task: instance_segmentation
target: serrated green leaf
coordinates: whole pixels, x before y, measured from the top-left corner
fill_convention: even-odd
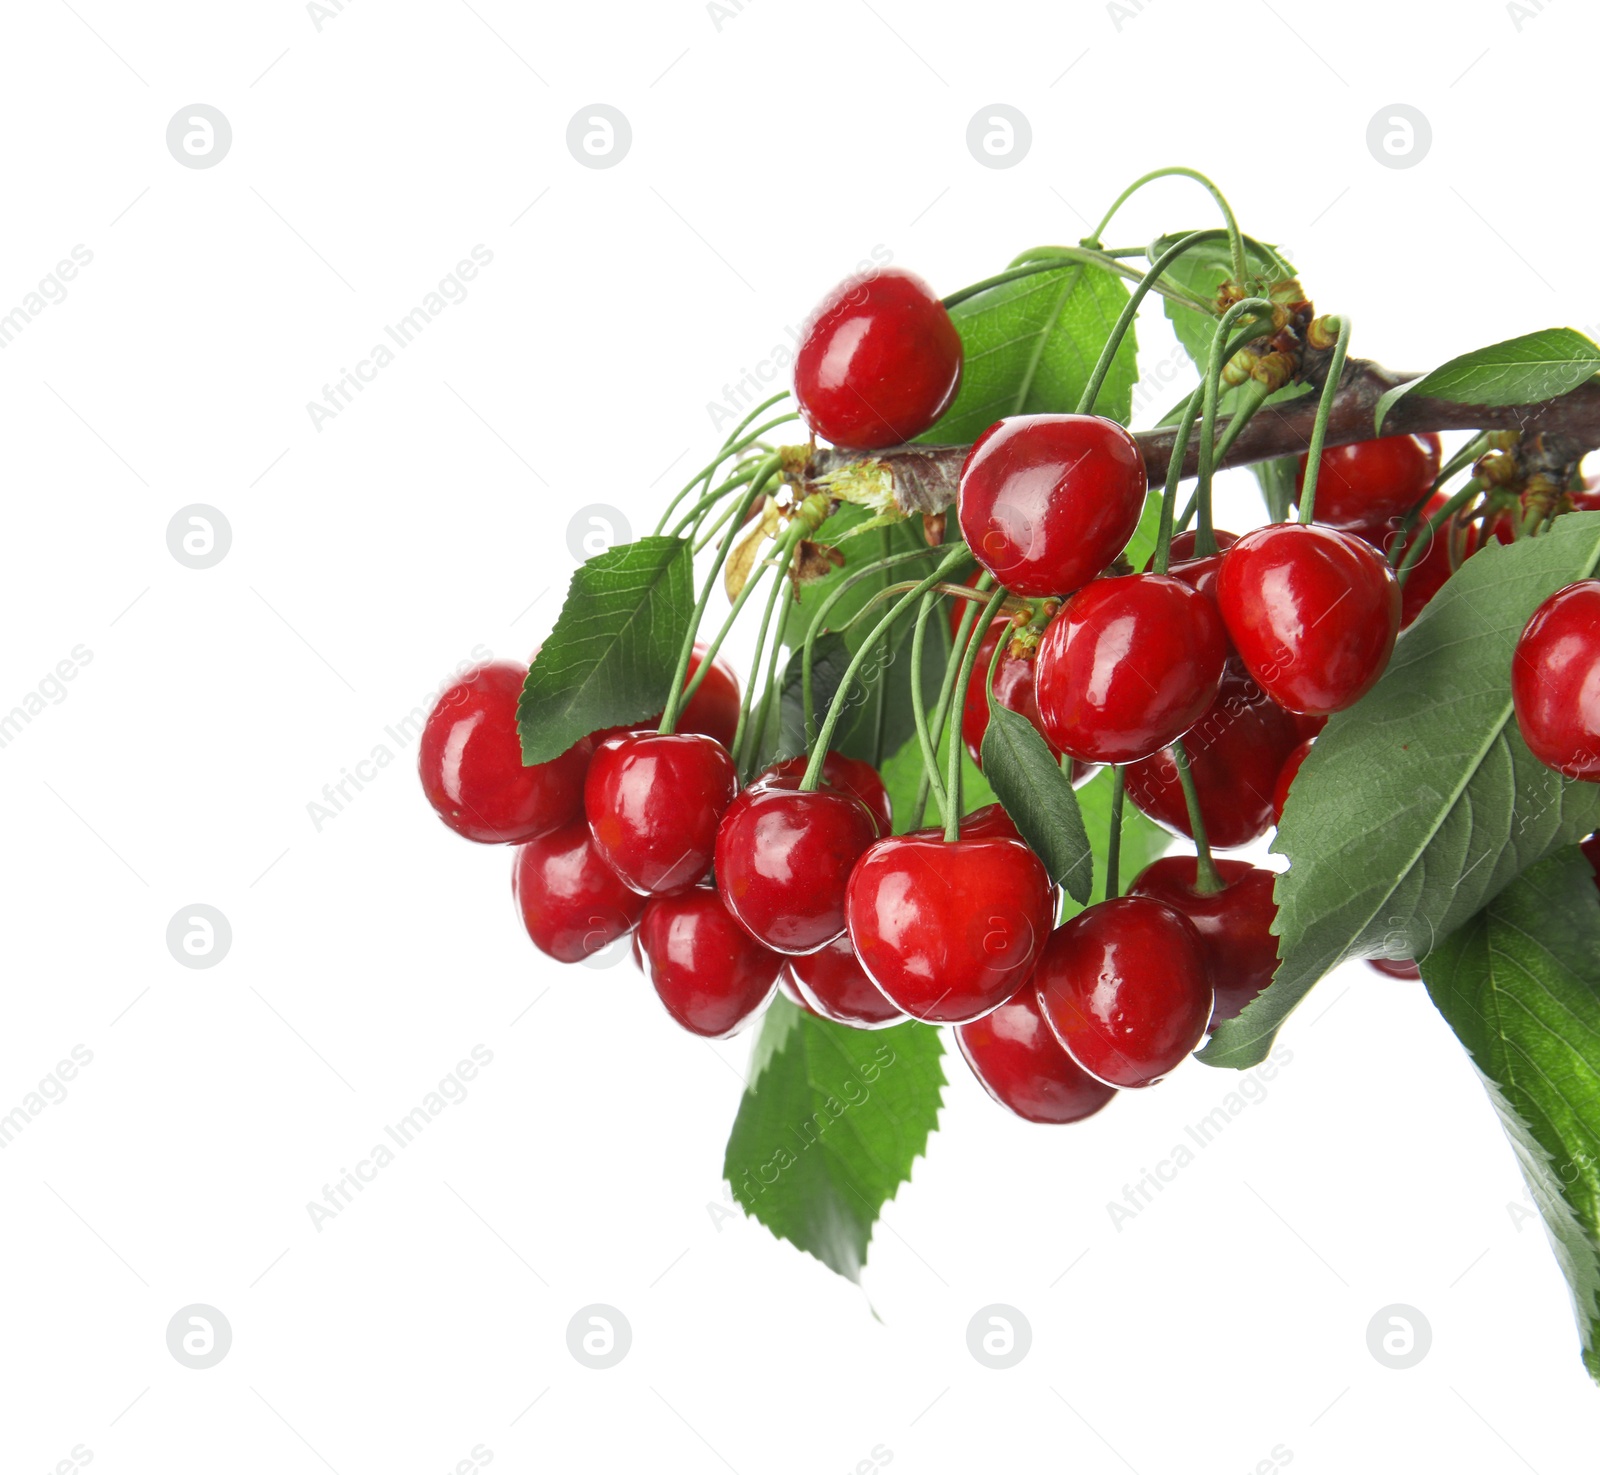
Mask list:
[[[1130,292],[1120,277],[1084,263],[1064,263],[1061,269],[1037,273],[985,291],[957,305],[950,313],[964,344],[962,385],[949,411],[918,440],[934,444],[971,442],[1000,418],[1020,414],[1073,412]],[[1095,412],[1126,424],[1131,415],[1132,388],[1137,376],[1135,334],[1131,327],[1115,356],[1096,403]]]
[[[646,719],[662,710],[695,606],[692,549],[688,540],[653,535],[605,551],[583,563],[573,576],[560,614],[529,672],[517,712],[524,764],[550,761],[592,731]]]
[[[1463,925],[1529,866],[1600,827],[1600,786],[1564,780],[1533,758],[1515,727],[1509,684],[1514,644],[1535,607],[1557,589],[1593,574],[1600,561],[1600,513],[1574,513],[1558,519],[1547,534],[1506,547],[1492,541],[1449,580],[1398,644],[1388,671],[1366,698],[1330,720],[1299,771],[1272,848],[1291,862],[1276,884],[1280,962],[1273,982],[1238,1018],[1221,1025],[1200,1058],[1211,1064],[1245,1068],[1263,1059],[1279,1026],[1320,977],[1346,958],[1384,955],[1423,958],[1443,936]]]
[[[1025,840],[1045,866],[1052,884],[1061,884],[1078,903],[1087,903],[1093,887],[1092,851],[1071,783],[1030,721],[998,704],[990,693],[989,722],[981,746],[984,775]]]
[[[1392,406],[1405,395],[1416,394],[1453,403],[1493,406],[1536,403],[1566,394],[1600,371],[1600,350],[1587,336],[1569,328],[1553,328],[1525,335],[1461,355],[1423,376],[1388,390],[1375,406],[1375,429],[1380,431]]]
[[[936,1128],[944,1084],[939,1031],[913,1022],[869,1033],[810,1016],[779,995],[770,1006],[754,1048],[752,1072],[727,1144],[723,1172],[741,1206],[769,1229],[851,1280],[858,1280],[883,1203],[894,1197]]]
[[[1570,847],[1528,871],[1422,961],[1423,976],[1433,1000],[1471,1056],[1509,1138],[1572,1291],[1585,1364],[1591,1376],[1600,1382],[1600,902],[1591,868],[1581,851]]]
[[[1110,768],[1103,769],[1076,790],[1076,799],[1092,849],[1094,885],[1087,904],[1091,905],[1104,899],[1110,825],[1112,777]],[[1130,803],[1124,804],[1119,865],[1119,893],[1124,894],[1141,871],[1170,848],[1173,836]],[[1068,897],[1064,902],[1061,920],[1065,921],[1084,909],[1075,899]]]

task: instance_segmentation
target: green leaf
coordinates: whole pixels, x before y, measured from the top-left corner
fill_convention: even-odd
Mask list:
[[[1296,479],[1298,471],[1298,457],[1290,456],[1255,463],[1251,467],[1259,486],[1271,520],[1275,522],[1285,521],[1296,494]],[[1275,403],[1275,397],[1269,397],[1268,404]]]
[[[1545,535],[1507,547],[1494,542],[1463,564],[1399,642],[1387,673],[1363,701],[1333,717],[1312,748],[1291,791],[1273,848],[1291,862],[1276,884],[1280,962],[1273,982],[1238,1018],[1221,1026],[1200,1058],[1211,1064],[1245,1068],[1264,1058],[1281,1023],[1320,977],[1346,958],[1381,955],[1423,958],[1440,939],[1464,924],[1529,866],[1600,827],[1600,786],[1564,780],[1531,756],[1513,720],[1509,680],[1514,645],[1534,608],[1556,589],[1593,574],[1600,561],[1600,513],[1572,513],[1557,520]]]
[[[1061,884],[1078,903],[1087,903],[1093,887],[1093,865],[1089,841],[1071,783],[1031,722],[997,703],[990,693],[989,722],[981,746],[984,774],[1025,840],[1043,862],[1052,884]]]
[[[1571,847],[1530,870],[1433,951],[1422,964],[1423,978],[1435,1003],[1470,1054],[1512,1144],[1573,1295],[1585,1366],[1600,1382],[1600,900],[1591,868],[1581,851]]]
[[[879,768],[892,802],[896,833],[902,833],[911,828],[911,810],[924,773],[920,748],[914,733]],[[964,751],[962,757],[962,812],[966,813],[996,802],[997,798],[984,775]],[[930,796],[922,824],[942,827],[944,817],[937,799]],[[943,764],[944,750],[941,743],[940,756]]]
[[[1088,901],[1089,906],[1104,899],[1110,825],[1112,776],[1109,767],[1102,770],[1076,790],[1076,798],[1093,853],[1094,886]],[[1142,870],[1171,846],[1173,836],[1129,803],[1124,804],[1119,867],[1119,893],[1123,894]],[[1066,920],[1084,909],[1074,898],[1065,899],[1061,920]]]
[[[1600,350],[1588,337],[1570,328],[1546,329],[1471,352],[1450,361],[1422,377],[1390,389],[1379,399],[1375,411],[1375,429],[1380,430],[1389,411],[1402,396],[1414,393],[1453,403],[1495,406],[1541,402],[1567,394],[1600,370]]]
[[[935,444],[970,442],[1002,417],[1021,414],[1073,412],[1130,292],[1120,277],[1084,263],[1064,263],[1060,270],[1044,271],[977,294],[950,310],[964,347],[963,379],[951,409],[918,440]],[[1137,376],[1135,334],[1131,327],[1115,356],[1096,403],[1095,412],[1126,424],[1131,415],[1132,389]]]
[[[936,1128],[944,1082],[939,1031],[913,1022],[878,1031],[860,1031],[817,1018],[778,996],[769,1008],[754,1048],[750,1078],[727,1144],[723,1172],[741,1206],[769,1229],[851,1280],[859,1280],[873,1229],[884,1203],[893,1198]]]
[[[1142,571],[1154,554],[1158,540],[1160,516],[1163,497],[1161,491],[1149,491],[1146,497],[1139,523],[1121,557],[1135,573]]]
[[[599,553],[574,573],[560,615],[531,668],[517,710],[524,765],[548,761],[594,730],[644,720],[663,709],[695,605],[692,550],[688,540],[652,535]]]
[[[1231,255],[1226,238],[1218,238],[1193,247],[1169,266],[1164,279],[1184,288],[1207,303],[1214,303],[1220,286],[1232,277]],[[1181,344],[1202,373],[1206,369],[1213,337],[1219,315],[1202,313],[1168,297],[1164,302],[1165,311]],[[1294,269],[1272,247],[1245,237],[1245,257],[1251,281],[1245,286],[1264,287],[1295,276]],[[1182,238],[1183,232],[1158,238],[1148,249],[1152,260]],[[1228,403],[1226,395],[1222,402],[1224,409]]]

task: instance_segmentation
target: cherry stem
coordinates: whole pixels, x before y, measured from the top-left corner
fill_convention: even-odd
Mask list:
[[[789,394],[786,390],[777,393],[753,409],[730,433],[715,458],[693,476],[668,504],[663,512],[655,530],[659,536],[676,507],[700,484],[709,486],[716,470],[729,455],[736,454],[735,444],[754,420]]]
[[[1205,823],[1185,746],[1181,738],[1171,743],[1171,751],[1183,791],[1193,839],[1197,852],[1196,892],[1200,895],[1213,895],[1225,889],[1211,856]]]
[[[959,709],[952,711],[949,729],[946,789],[949,802],[945,811],[945,841],[954,843],[959,837],[959,825],[962,808],[962,784],[961,761],[963,747]],[[994,615],[1007,596],[1004,587],[995,590],[979,618],[978,627],[968,639],[957,676],[956,691],[964,695],[969,686],[983,632],[987,632]]]
[[[1270,326],[1271,303],[1260,297],[1247,297],[1231,305],[1219,320],[1213,333],[1203,382],[1204,400],[1196,493],[1199,510],[1199,522],[1195,543],[1196,556],[1209,556],[1217,551],[1212,522],[1212,484],[1217,457],[1216,425],[1222,373],[1228,360],[1224,356],[1229,330],[1237,319],[1247,313],[1267,313],[1267,322],[1256,326]]]
[[[674,730],[677,715],[712,664],[716,648],[727,633],[730,624],[725,624],[697,673],[689,691],[685,691],[684,684],[693,650],[694,641],[714,587],[731,550],[733,539],[729,537],[724,539],[703,587],[681,646],[680,655],[659,729],[661,734],[671,734]],[[764,492],[767,484],[780,470],[780,457],[775,454],[765,459],[740,504],[740,518]],[[751,588],[754,581],[748,581],[741,595],[741,601]],[[733,614],[739,612],[737,601]]]
[[[1192,248],[1225,234],[1222,230],[1210,229],[1191,233],[1175,243],[1157,258],[1132,292],[1102,349],[1100,356],[1079,400],[1076,413],[1080,415],[1090,414],[1117,352],[1145,297],[1156,285],[1171,264]],[[1232,319],[1224,316],[1223,326],[1231,324]]]
[[[770,623],[778,600],[785,586],[784,574],[793,556],[793,549],[798,539],[793,536],[797,528],[804,536],[803,519],[799,519],[780,545],[773,560],[778,565],[778,572],[765,604],[751,660],[751,679],[747,684],[740,705],[738,722],[730,751],[737,761],[741,752],[741,741],[745,735],[755,687],[754,677],[765,648]],[[760,711],[762,720],[757,724],[757,733],[763,726],[781,642],[774,637],[771,658],[769,662]],[[758,743],[752,739],[748,759],[753,760]],[[747,779],[749,774],[741,767],[741,774]],[[753,577],[745,587],[757,582]]]
[[[945,788],[940,778],[934,741],[928,725],[925,699],[921,679],[925,627],[929,615],[939,604],[937,588],[924,593],[914,628],[911,650],[911,701],[914,725],[923,763],[924,781],[940,804],[942,814],[948,810]]]
[[[1107,843],[1107,871],[1104,889],[1104,900],[1116,899],[1120,893],[1120,858],[1125,788],[1125,771],[1123,765],[1112,765],[1112,782]]]
[[[1344,313],[1338,317],[1337,339],[1329,362],[1306,456],[1306,468],[1300,499],[1299,523],[1309,525],[1313,521],[1316,490],[1324,442],[1342,377],[1353,325],[1351,317]]]
[[[1491,433],[1481,431],[1446,462],[1428,488],[1402,518],[1398,536],[1388,553],[1391,564],[1398,565],[1404,556],[1409,536],[1432,497],[1459,471],[1477,459],[1489,449],[1493,437]]]
[[[736,485],[745,478],[742,467],[719,487],[707,493],[675,524],[670,535],[681,536],[687,527],[701,518]],[[766,432],[798,418],[796,414],[788,414],[768,422],[729,450],[719,461],[729,454],[738,454],[756,444]],[[758,467],[763,463],[757,462]]]
[[[705,549],[729,521],[737,509],[737,504],[729,501],[710,527],[702,532],[699,525],[689,526],[694,523],[695,513],[688,516],[673,529],[673,536],[683,536],[687,530],[697,535],[693,550],[697,554]],[[711,495],[718,501],[736,487],[748,484],[759,471],[763,457],[758,457],[742,465]]]
[[[1204,174],[1184,166],[1168,166],[1147,173],[1128,186],[1111,205],[1089,239],[1097,243],[1121,206],[1145,185],[1165,177],[1185,177],[1198,182],[1209,192],[1217,204],[1225,221],[1230,248],[1231,266],[1234,280],[1242,285],[1248,269],[1241,232],[1230,204],[1219,188]]]
[[[1426,552],[1441,529],[1458,511],[1472,501],[1483,489],[1477,478],[1470,478],[1438,511],[1429,518],[1424,528],[1412,539],[1395,571],[1395,575],[1402,588],[1412,569]]]
[[[1155,556],[1152,565],[1152,571],[1158,575],[1166,575],[1170,561],[1170,546],[1173,533],[1175,504],[1182,473],[1183,455],[1201,407],[1203,396],[1203,386],[1197,386],[1185,406],[1178,422],[1178,435],[1175,452],[1169,462],[1163,495]]]
[[[832,700],[812,749],[809,762],[800,785],[801,791],[812,791],[817,787],[831,740],[846,707],[857,675],[876,645],[911,605],[970,555],[965,545],[958,545],[950,551],[935,571],[895,603],[866,637],[848,665]]]
[[[952,643],[935,708],[931,730],[935,753],[943,735],[953,699],[959,663],[955,658],[958,652],[964,651],[977,622],[978,607],[970,602],[962,612]],[[930,791],[926,772],[921,781],[910,813],[908,829],[918,829],[922,824]],[[993,581],[986,571],[979,575],[976,587],[987,603],[986,592]],[[941,799],[941,823],[948,811],[948,804]]]
[[[1145,275],[1103,252],[1087,247],[1046,246],[1032,249],[1021,254],[1007,270],[954,292],[941,300],[948,310],[983,292],[1042,272],[1065,269],[1072,265],[1093,265],[1138,284]],[[1184,289],[1159,283],[1155,288],[1161,295],[1203,312],[1211,310],[1200,298]]]
[[[840,599],[857,584],[890,568],[943,551],[940,547],[921,548],[873,561],[848,575],[824,600],[811,621],[802,645],[802,683],[804,730],[808,738],[813,731],[815,718],[812,682],[815,640],[825,627],[827,617]]]

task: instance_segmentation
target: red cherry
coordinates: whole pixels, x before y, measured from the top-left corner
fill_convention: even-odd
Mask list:
[[[1190,921],[1199,935],[1202,956],[1216,995],[1209,1028],[1238,1015],[1271,981],[1278,962],[1277,940],[1270,929],[1277,913],[1273,893],[1276,874],[1240,860],[1218,859],[1213,861],[1225,889],[1205,896],[1197,892],[1198,860],[1191,856],[1166,856],[1155,861],[1142,872],[1129,889],[1129,894],[1148,897],[1167,905]]]
[[[990,663],[997,645],[1004,640],[1010,647],[1017,629],[1008,619],[996,619],[980,644],[964,699],[962,713],[962,736],[970,756],[981,769],[981,746],[989,724],[987,689]],[[1002,655],[994,676],[993,691],[999,704],[1025,718],[1044,737],[1054,756],[1061,755],[1043,732],[1035,690],[1037,645],[1015,654],[1009,649]]]
[[[652,897],[644,908],[638,934],[649,980],[672,1018],[692,1033],[708,1038],[725,1038],[737,1032],[770,1000],[784,959],[754,941],[727,911],[714,888],[700,884],[678,894]]]
[[[778,992],[797,1007],[814,1016],[819,1017],[818,1012],[800,991],[794,981],[789,968],[786,966],[780,969],[777,984]]]
[[[941,416],[955,397],[962,373],[962,341],[946,309],[923,279],[901,268],[891,267],[843,281],[823,299],[804,327],[795,367],[795,394],[808,427],[819,436],[842,448],[871,449],[896,445],[923,433]]]
[[[1327,715],[1314,715],[1290,713],[1297,735],[1303,740],[1316,737],[1325,727],[1329,719]]]
[[[962,468],[958,497],[959,527],[974,556],[1008,591],[1028,597],[1068,595],[1096,577],[1124,548],[1138,524],[1146,493],[1146,469],[1137,441],[1118,423],[1092,415],[1029,415],[1003,419],[985,431],[974,444]]]
[[[1284,760],[1301,739],[1294,718],[1270,700],[1242,669],[1230,661],[1215,703],[1184,739],[1211,846],[1224,849],[1237,848],[1262,837],[1272,822],[1272,795]],[[1179,833],[1192,836],[1181,783],[1169,749],[1125,768],[1127,798],[1147,815]]]
[[[911,1017],[933,1023],[960,1023],[980,1017],[1003,1002],[1021,985],[1041,952],[1053,919],[1053,896],[1045,868],[1026,845],[999,832],[998,821],[989,816],[952,843],[932,829],[879,840],[862,855],[849,880],[846,910],[850,940],[867,975],[894,1004]]]
[[[1424,495],[1440,470],[1441,444],[1437,434],[1401,435],[1328,448],[1322,452],[1313,513],[1318,524],[1351,532],[1386,523],[1390,518],[1404,515]],[[1296,480],[1297,494],[1302,490],[1308,457],[1301,455]]]
[[[791,958],[784,970],[807,1007],[822,1017],[857,1028],[875,1029],[901,1022],[907,1017],[878,990],[861,966],[847,934],[802,957]]]
[[[857,858],[879,838],[878,823],[866,806],[849,794],[824,786],[811,793],[797,790],[798,780],[781,779],[753,784],[735,799],[723,817],[716,836],[715,859],[716,883],[725,905],[757,940],[783,954],[808,954],[844,933],[846,887]]]
[[[1600,890],[1600,831],[1581,842],[1580,847],[1596,873],[1596,887]]]
[[[585,784],[584,803],[589,826],[600,854],[628,885],[646,894],[671,892],[695,885],[711,866],[718,824],[738,788],[733,762],[721,744],[703,735],[638,731],[604,739],[596,749]]]
[[[1046,628],[1038,649],[1036,688],[1045,734],[1058,749],[1084,761],[1124,763],[1147,757],[1182,735],[1203,716],[1217,695],[1228,650],[1222,621],[1212,600],[1175,578],[1141,574],[1095,580],[1070,598]]]
[[[880,836],[893,831],[892,801],[878,771],[869,763],[829,749],[824,760],[821,779],[827,787],[851,795],[867,807],[877,822]],[[757,777],[755,783],[787,782],[798,788],[809,762],[805,754],[775,763]]]
[[[643,911],[646,900],[625,886],[594,849],[586,822],[577,819],[518,848],[513,869],[513,895],[531,939],[542,952],[563,962],[577,962],[599,951],[634,927]]]
[[[1116,1089],[1090,1076],[1067,1054],[1040,1015],[1037,992],[1031,981],[990,1014],[955,1029],[957,1042],[973,1073],[996,1101],[1027,1121],[1042,1123],[1068,1123],[1083,1120],[1101,1110],[1116,1093]]]
[[[1215,601],[1217,576],[1221,565],[1221,555],[1238,540],[1236,534],[1216,528],[1213,535],[1218,547],[1218,553],[1197,557],[1194,551],[1197,533],[1192,530],[1176,534],[1170,544],[1168,575],[1181,581]],[[1146,573],[1153,569],[1154,555],[1146,565]]]
[[[1122,896],[1090,907],[1054,930],[1034,977],[1043,1017],[1074,1060],[1097,1079],[1118,1087],[1133,1088],[1154,1084],[1193,1051],[1205,1033],[1213,1008],[1213,986],[1208,976],[1199,935],[1185,916],[1160,902],[1144,896]]]
[[[1318,525],[1275,524],[1249,532],[1225,553],[1217,586],[1218,600],[1230,639],[1252,676],[1278,704],[1292,711],[1322,715],[1350,707],[1376,683],[1386,667],[1398,632],[1401,609],[1400,591],[1388,562],[1366,540]]]
[[[1518,727],[1529,748],[1540,761],[1568,778],[1600,781],[1600,580],[1588,579],[1570,584],[1541,602],[1517,641],[1511,667],[1511,688]]]
[[[1283,810],[1292,784],[1305,758],[1311,749],[1315,738],[1307,738],[1291,751],[1283,763],[1274,786],[1272,801],[1273,824],[1281,824]]]
[[[1474,524],[1461,528],[1453,518],[1430,534],[1427,523],[1448,501],[1447,493],[1434,494],[1426,505],[1404,546],[1407,553],[1420,536],[1429,538],[1426,549],[1408,571],[1402,590],[1402,629],[1408,628],[1452,574],[1452,543],[1458,565],[1476,550],[1478,530]],[[1352,530],[1388,556],[1398,542],[1402,518],[1395,517],[1387,523]]]
[[[485,843],[521,843],[564,824],[582,812],[583,783],[591,749],[589,738],[581,739],[555,760],[523,767],[515,714],[527,669],[510,662],[492,662],[475,667],[439,697],[425,723],[419,746],[419,772],[424,794],[442,820],[465,838]]]
[[[1405,980],[1419,980],[1421,976],[1420,969],[1413,960],[1373,958],[1366,960],[1370,968],[1387,977]]]

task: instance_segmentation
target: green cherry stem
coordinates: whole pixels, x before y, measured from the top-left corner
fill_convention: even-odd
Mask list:
[[[1225,889],[1211,856],[1204,819],[1186,748],[1180,738],[1170,746],[1184,796],[1194,843],[1197,850],[1196,892],[1202,896],[1215,894]]]
[[[1342,314],[1337,319],[1337,338],[1329,363],[1306,457],[1306,470],[1301,491],[1299,521],[1303,526],[1313,522],[1316,489],[1322,453],[1328,425],[1342,376],[1353,325],[1350,315]]]
[[[1125,788],[1125,768],[1120,765],[1112,765],[1112,781],[1107,842],[1107,859],[1104,898],[1108,900],[1116,899],[1120,893],[1120,857]]]
[[[1248,297],[1235,303],[1222,315],[1213,333],[1203,385],[1205,394],[1201,433],[1196,494],[1199,510],[1199,523],[1195,544],[1195,555],[1207,556],[1217,551],[1211,515],[1211,496],[1216,456],[1216,425],[1222,373],[1227,361],[1224,355],[1230,329],[1238,318],[1248,313],[1266,313],[1270,322],[1271,304],[1264,298]]]
[[[742,468],[730,476],[729,480],[700,499],[673,527],[671,535],[680,536],[686,527],[700,518],[725,495],[728,490],[742,480],[747,479]],[[793,413],[773,420],[762,426],[720,456],[717,462],[711,463],[714,469],[728,455],[741,453],[755,445],[767,431],[799,418]],[[665,523],[665,514],[660,522]],[[763,462],[754,463],[759,467]]]
[[[954,292],[942,300],[948,310],[983,292],[1042,272],[1065,269],[1076,264],[1092,265],[1137,284],[1144,279],[1144,274],[1099,251],[1086,247],[1046,246],[1023,252],[1007,270]],[[1194,294],[1170,284],[1158,284],[1155,289],[1163,296],[1200,311],[1209,311],[1207,305]]]
[[[1224,219],[1230,247],[1231,267],[1234,281],[1242,284],[1248,270],[1242,235],[1230,204],[1216,184],[1199,171],[1183,166],[1168,166],[1147,173],[1128,186],[1111,205],[1089,239],[1098,242],[1118,210],[1139,190],[1150,183],[1166,177],[1184,177],[1198,182],[1209,192],[1218,206]]]
[[[923,762],[924,781],[940,804],[942,814],[948,810],[945,788],[939,776],[937,754],[928,724],[925,696],[920,679],[926,622],[939,602],[936,590],[931,590],[923,596],[914,627],[911,651],[911,701],[914,726]]]
[[[1470,478],[1427,522],[1425,528],[1412,539],[1395,571],[1396,577],[1403,588],[1410,571],[1431,546],[1432,541],[1447,522],[1482,491],[1482,486],[1476,478]]]
[[[787,396],[788,391],[780,391],[753,409],[730,433],[712,461],[698,471],[670,501],[662,514],[655,531],[660,534],[677,506],[701,484],[709,486],[717,468],[731,455],[737,454],[736,443],[748,428],[758,417]]]
[[[978,603],[968,602],[962,611],[951,646],[935,707],[931,729],[935,753],[942,738],[954,696],[956,679],[959,668],[958,654],[965,650],[977,623]],[[921,828],[930,792],[930,785],[926,773],[920,782],[911,810],[908,829]],[[978,577],[976,589],[987,603],[986,593],[993,581],[989,573],[985,572]],[[948,810],[948,804],[941,800],[941,823]]]
[[[891,607],[866,637],[846,668],[812,748],[810,759],[800,785],[802,791],[813,791],[820,780],[823,764],[834,733],[842,717],[858,674],[879,641],[908,609],[970,554],[963,544],[953,548],[936,570],[915,586]]]
[[[796,529],[804,536],[799,520],[779,546],[773,561],[777,567],[777,572],[764,607],[751,660],[752,681],[748,683],[741,700],[736,730],[730,751],[738,761],[750,714],[755,683],[753,678],[761,660],[775,607],[785,587],[785,576],[793,557],[793,550],[800,537],[794,536]],[[781,641],[774,638],[760,710],[763,720],[766,713]],[[749,758],[753,759],[757,743],[751,740]],[[741,766],[741,778],[748,781],[748,772]],[[758,733],[765,724],[762,720],[757,726]]]
[[[1430,500],[1455,475],[1466,466],[1475,461],[1489,449],[1492,438],[1491,434],[1480,432],[1447,461],[1424,494],[1415,502],[1402,519],[1398,535],[1389,551],[1390,564],[1398,565],[1404,555],[1408,538]]]
[[[950,843],[958,839],[962,802],[961,760],[963,748],[959,710],[954,710],[950,721],[946,787],[948,802],[945,812],[945,840]],[[956,688],[958,693],[966,693],[982,639],[981,633],[988,630],[993,617],[1006,597],[1006,590],[997,587],[979,618],[979,628],[968,641],[960,665]]]
[[[1163,492],[1157,544],[1151,571],[1164,576],[1168,571],[1170,560],[1170,548],[1174,527],[1174,513],[1177,495],[1182,476],[1184,455],[1203,401],[1204,386],[1196,386],[1179,418],[1173,452],[1170,458]]]

